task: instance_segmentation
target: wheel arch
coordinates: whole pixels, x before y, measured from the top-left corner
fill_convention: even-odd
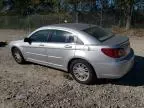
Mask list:
[[[16,46],[12,46],[11,48],[11,52],[16,48],[20,49]]]
[[[69,60],[67,67],[68,72],[71,72],[69,71],[70,69],[70,64],[75,60],[80,60],[78,59],[86,61],[92,68],[97,78],[97,74],[91,63],[87,60],[83,58],[77,57],[75,58],[73,58]]]
[[[11,47],[11,53],[15,47],[16,48],[19,49],[22,54],[23,54],[22,49],[21,47],[15,45]]]
[[[24,59],[26,60],[22,50],[20,47],[16,46],[12,46],[11,49],[11,53],[14,53],[12,52],[14,48],[17,48],[21,53]]]

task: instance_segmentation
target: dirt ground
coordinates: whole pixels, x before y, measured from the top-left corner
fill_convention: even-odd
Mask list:
[[[83,85],[78,83],[70,78],[67,73],[42,66],[34,64],[30,64],[20,65],[14,61],[8,48],[8,46],[4,47],[0,47],[0,108],[144,108],[144,36],[138,37],[128,35],[130,36],[131,45],[134,49],[136,54],[136,63],[132,71],[122,78],[117,80],[99,80],[96,84],[92,85]],[[0,30],[0,41],[9,41],[23,38],[28,33],[21,30]],[[144,35],[144,33],[141,34]]]

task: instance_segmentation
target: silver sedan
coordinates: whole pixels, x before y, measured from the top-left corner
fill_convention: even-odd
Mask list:
[[[86,24],[82,24],[68,23],[66,24],[59,24],[42,27],[36,30],[23,40],[13,41],[9,44],[12,54],[17,63],[21,64],[25,62],[26,61],[34,62],[35,63],[44,65],[63,70],[71,73],[74,79],[80,83],[87,84],[89,84],[94,80],[98,78],[109,78],[113,79],[115,78],[119,78],[123,76],[133,67],[134,61],[134,53],[131,47],[130,48],[130,43],[128,37],[115,35],[95,25]]]

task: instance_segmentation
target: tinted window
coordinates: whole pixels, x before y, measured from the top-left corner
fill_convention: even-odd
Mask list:
[[[43,30],[39,31],[33,34],[30,38],[32,42],[47,42],[48,41],[48,37],[49,31],[47,30]]]
[[[112,37],[114,35],[112,33],[108,32],[105,30],[101,28],[97,27],[93,27],[83,30],[85,32],[94,37],[98,40],[100,41],[104,41]]]
[[[50,42],[63,43],[70,43],[74,42],[74,37],[71,33],[64,31],[58,30],[54,30],[51,37]]]

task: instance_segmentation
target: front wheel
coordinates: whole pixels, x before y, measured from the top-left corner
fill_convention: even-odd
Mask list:
[[[21,52],[18,48],[13,48],[12,50],[12,54],[16,62],[20,64],[23,64],[25,61]]]
[[[96,80],[96,76],[94,71],[92,67],[89,63],[84,60],[78,59],[79,60],[75,60],[71,63],[70,67],[70,71],[74,79],[78,82],[84,84],[91,84],[94,80],[95,78]]]

